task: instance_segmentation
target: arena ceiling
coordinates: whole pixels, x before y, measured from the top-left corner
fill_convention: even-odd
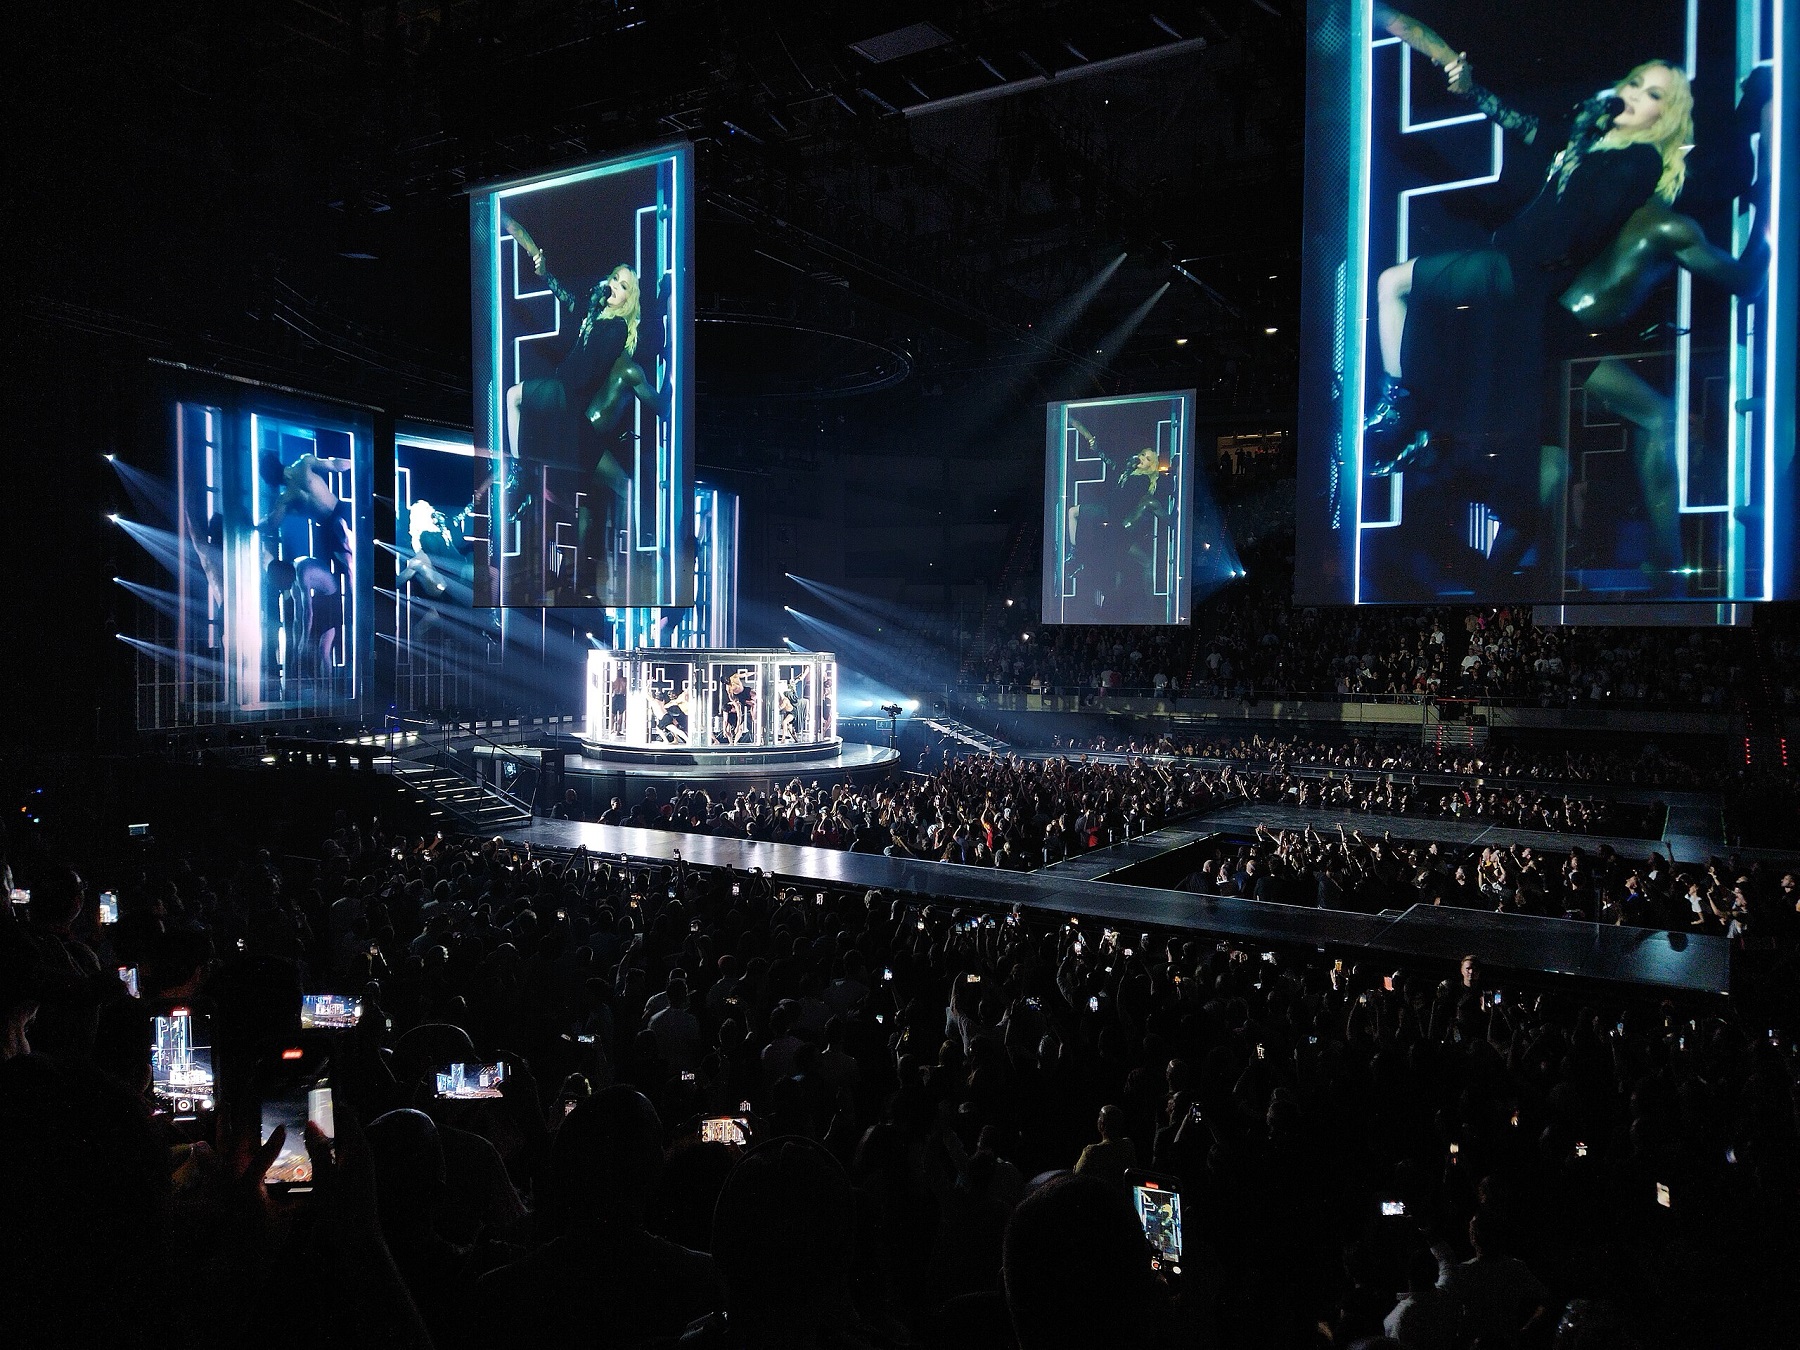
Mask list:
[[[450,412],[466,398],[466,187],[663,138],[687,137],[700,147],[702,306],[721,365],[759,353],[772,326],[793,329],[784,347],[817,364],[818,380],[722,381],[716,394],[841,395],[907,378],[927,388],[1003,370],[1071,371],[1095,385],[1195,382],[1225,411],[1282,411],[1291,396],[1303,133],[1300,24],[1287,0],[785,4],[746,0],[263,0],[189,0],[129,7],[81,1],[23,18],[31,60],[10,95],[24,166],[12,224],[37,260],[16,293],[34,319],[195,356],[275,369]],[[1040,330],[1047,311],[1123,251],[1126,260],[1078,324],[1048,340]],[[1165,282],[1172,285],[1121,349],[1093,352],[1105,334]]]

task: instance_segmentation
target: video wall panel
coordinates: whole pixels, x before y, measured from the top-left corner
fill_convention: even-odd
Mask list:
[[[475,604],[513,607],[680,607],[694,604],[692,405],[693,148],[682,143],[485,189],[472,195],[471,211],[477,494],[486,494],[493,529],[474,565]]]
[[[133,586],[153,618],[154,640],[135,643],[150,667],[140,672],[140,688],[152,691],[139,722],[158,727],[344,712],[356,707],[367,678],[371,648],[372,418],[365,410],[291,395],[245,381],[196,377],[180,381],[161,406],[174,449],[177,509],[171,548],[161,546],[161,532],[135,522],[123,522],[173,572],[174,596],[149,586]]]
[[[1795,118],[1792,22],[1775,0],[1652,0],[1628,7],[1534,3],[1487,8],[1426,0],[1403,11],[1368,0],[1312,0],[1308,11],[1307,210],[1304,253],[1297,597],[1307,603],[1388,603],[1467,599],[1580,603],[1767,600],[1792,594],[1794,295],[1794,172],[1784,164]]]
[[[1190,390],[1048,404],[1047,408],[1042,623],[1184,625],[1190,620],[1193,501],[1192,425],[1195,394]]]
[[[617,608],[607,610],[614,645],[621,648],[675,647],[731,647],[737,640],[739,521],[739,497],[734,493],[704,483],[695,485],[693,518],[696,580],[694,604],[678,608]]]

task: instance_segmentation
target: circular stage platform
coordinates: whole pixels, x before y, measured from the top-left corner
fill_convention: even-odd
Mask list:
[[[562,763],[565,784],[577,788],[586,799],[604,807],[608,797],[617,796],[628,803],[639,799],[645,786],[658,786],[658,795],[666,799],[665,787],[698,787],[713,792],[737,792],[785,784],[798,777],[803,783],[828,785],[840,782],[862,785],[887,779],[899,762],[896,750],[851,741],[822,757],[803,760],[771,761],[737,757],[723,762],[657,763],[584,754],[566,754]]]
[[[584,753],[564,756],[564,776],[588,798],[639,796],[643,785],[673,783],[733,791],[801,779],[809,783],[866,782],[886,777],[899,760],[892,748],[843,742],[837,733],[835,657],[829,653],[784,650],[651,648],[591,651],[587,671],[586,725],[578,738]]]

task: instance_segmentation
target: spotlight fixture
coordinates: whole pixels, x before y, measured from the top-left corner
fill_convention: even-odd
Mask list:
[[[107,518],[111,523],[118,524],[120,521],[120,517],[118,513],[108,513]]]
[[[1012,607],[1014,604],[1014,600],[1010,598],[1005,600],[1005,605],[1008,607]]]
[[[1189,340],[1187,337],[1177,337],[1174,344],[1180,346],[1188,344]]]
[[[1269,327],[1265,327],[1264,332],[1268,335],[1273,335],[1278,332],[1278,328],[1271,326]]]
[[[116,456],[112,453],[107,453],[102,456],[109,463],[115,462]]]

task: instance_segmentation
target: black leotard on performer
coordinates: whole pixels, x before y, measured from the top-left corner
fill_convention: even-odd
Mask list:
[[[1641,143],[1603,150],[1574,130],[1534,199],[1516,218],[1496,230],[1489,248],[1424,256],[1415,261],[1400,355],[1405,382],[1434,436],[1456,444],[1458,481],[1510,522],[1524,523],[1538,512],[1536,459],[1527,466],[1518,456],[1537,453],[1546,388],[1548,309],[1578,271],[1611,244],[1624,224],[1654,194],[1663,166],[1657,149]],[[1547,128],[1536,119],[1513,114],[1484,93],[1477,100],[1502,127],[1541,142]]]
[[[520,398],[520,452],[523,457],[573,468],[591,469],[599,451],[593,447],[583,448],[583,439],[589,432],[587,409],[606,384],[616,364],[625,353],[628,326],[624,317],[604,317],[599,312],[605,301],[605,282],[600,283],[584,306],[557,281],[547,276],[546,282],[569,313],[582,315],[575,343],[550,376],[523,381]]]

